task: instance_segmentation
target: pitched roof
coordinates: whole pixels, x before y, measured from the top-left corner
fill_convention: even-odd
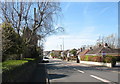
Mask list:
[[[118,53],[117,50],[113,49],[109,47],[100,46],[100,47],[94,49],[89,51],[87,54],[96,54],[104,52],[107,53]]]
[[[103,48],[102,46],[99,47],[94,49],[89,51],[89,52],[86,53],[88,54],[95,54],[100,52]]]
[[[80,56],[85,55],[88,51],[89,53],[89,49],[87,49],[79,53]]]

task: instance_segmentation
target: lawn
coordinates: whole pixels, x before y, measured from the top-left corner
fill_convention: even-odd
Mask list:
[[[2,70],[4,71],[8,70],[13,69],[16,67],[20,66],[28,62],[29,61],[35,60],[31,58],[26,58],[22,60],[9,60],[2,63]]]

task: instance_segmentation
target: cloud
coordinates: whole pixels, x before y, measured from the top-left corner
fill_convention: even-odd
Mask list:
[[[103,14],[109,9],[111,8],[109,7],[104,8],[101,12],[100,10],[99,15]]]
[[[63,39],[61,38],[64,38],[64,44],[65,50],[68,49],[79,48],[83,45],[94,45],[96,41],[96,39],[95,38],[99,35],[95,35],[94,31],[95,33],[95,27],[93,26],[89,27],[87,27],[82,30],[82,31],[77,34],[72,35],[74,34],[66,35],[60,35],[54,36],[56,35],[52,36],[48,37],[48,38],[45,44],[45,50],[60,50],[61,49],[60,45],[63,45]]]

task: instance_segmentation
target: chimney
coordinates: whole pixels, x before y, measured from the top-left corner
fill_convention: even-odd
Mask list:
[[[97,45],[100,47],[101,47],[101,44]]]
[[[83,47],[83,50],[85,50],[85,47]]]
[[[91,46],[90,49],[91,50],[93,50]]]
[[[106,43],[105,42],[104,47],[108,47],[108,44]]]

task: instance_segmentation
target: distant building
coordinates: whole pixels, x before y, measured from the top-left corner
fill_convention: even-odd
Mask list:
[[[43,55],[45,56],[49,56],[50,52],[51,51],[43,51]]]
[[[52,50],[52,54],[53,52],[55,57],[60,57],[61,56],[61,52],[63,51],[60,50]]]
[[[93,49],[89,49],[89,52],[86,53],[86,55],[101,55],[105,54],[106,55],[119,56],[118,53],[118,52],[120,49],[112,49],[111,46],[110,48],[106,42],[104,45],[99,44],[101,45],[97,45],[99,46]]]

